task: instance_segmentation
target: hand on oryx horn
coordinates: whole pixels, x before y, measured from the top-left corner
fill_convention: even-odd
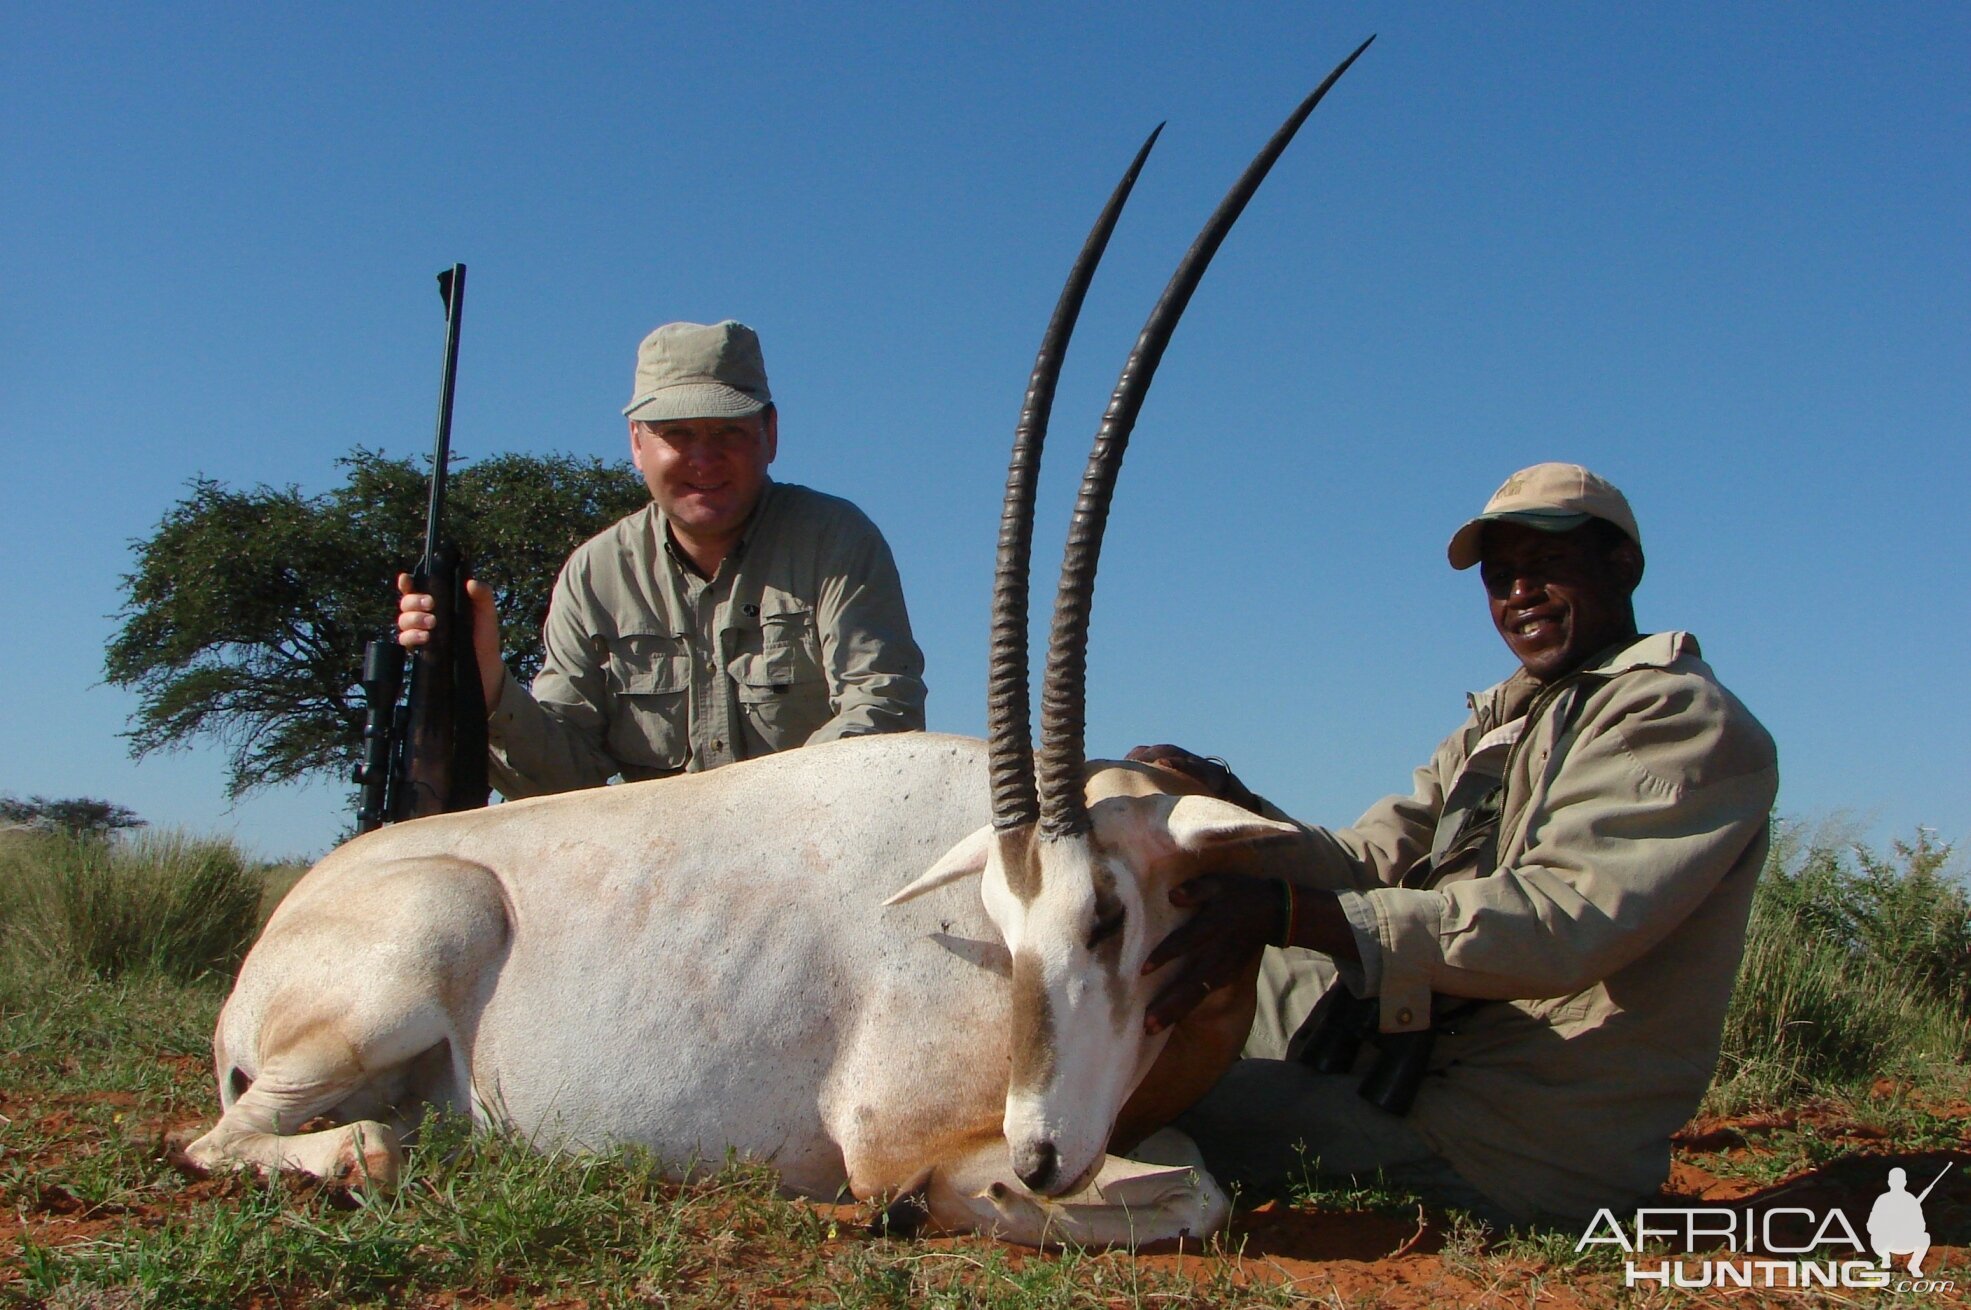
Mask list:
[[[1171,904],[1194,909],[1191,918],[1170,933],[1147,957],[1143,971],[1147,974],[1177,960],[1179,964],[1146,1009],[1145,1031],[1151,1035],[1180,1022],[1213,991],[1238,976],[1258,951],[1281,937],[1283,897],[1279,881],[1226,874],[1203,874],[1170,890]]]

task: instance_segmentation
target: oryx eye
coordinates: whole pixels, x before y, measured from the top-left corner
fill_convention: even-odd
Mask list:
[[[1124,924],[1125,914],[1124,910],[1118,907],[1097,920],[1092,929],[1086,945],[1091,951],[1121,930]]]

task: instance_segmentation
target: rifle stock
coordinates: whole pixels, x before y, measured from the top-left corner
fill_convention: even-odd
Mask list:
[[[412,577],[414,589],[432,596],[434,625],[425,644],[413,650],[404,704],[396,703],[403,677],[403,650],[393,641],[372,641],[366,649],[363,685],[368,702],[364,759],[353,775],[361,787],[357,816],[358,831],[367,832],[387,822],[485,806],[489,796],[486,721],[482,685],[473,643],[471,607],[464,588],[470,571],[462,553],[442,535],[450,435],[466,268],[460,263],[437,276],[447,311],[447,331],[424,555]]]

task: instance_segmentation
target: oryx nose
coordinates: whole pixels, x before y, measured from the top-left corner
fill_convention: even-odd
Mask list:
[[[1056,1175],[1059,1165],[1058,1151],[1050,1140],[1043,1140],[1020,1149],[1015,1153],[1014,1166],[1017,1176],[1033,1192],[1044,1194]]]

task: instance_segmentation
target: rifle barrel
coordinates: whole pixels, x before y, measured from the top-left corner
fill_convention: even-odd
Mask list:
[[[447,327],[444,364],[437,420],[436,442],[425,538],[423,571],[428,573],[435,559],[443,515],[461,323],[467,270],[462,262],[437,275],[440,291],[447,307]]]

